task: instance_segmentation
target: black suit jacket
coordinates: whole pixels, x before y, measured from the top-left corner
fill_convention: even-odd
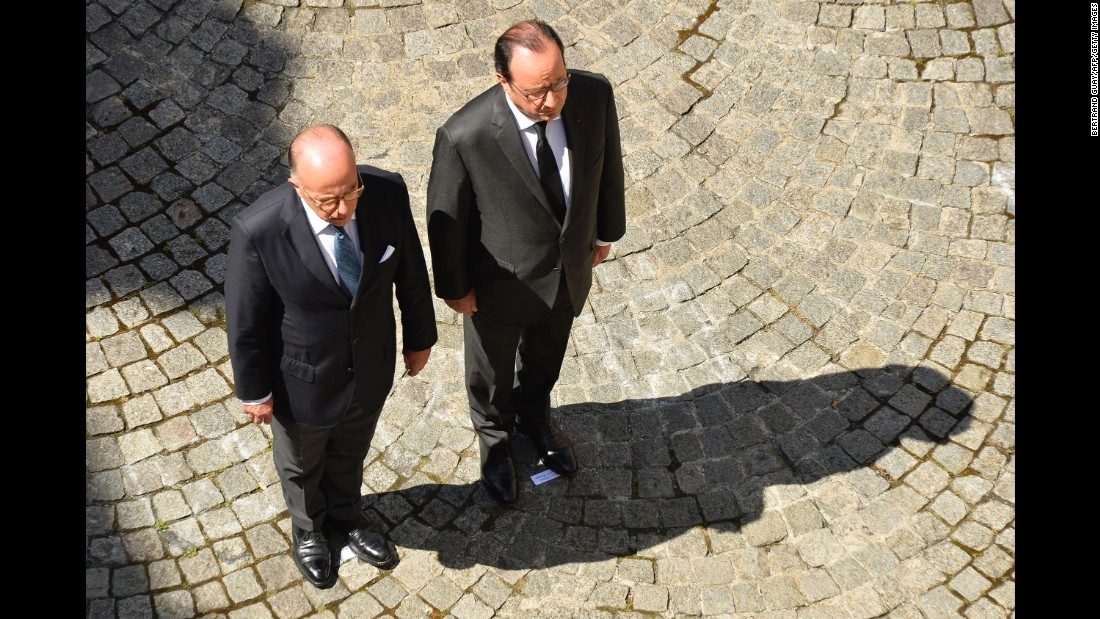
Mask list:
[[[381,407],[393,383],[396,354],[396,325],[393,307],[394,290],[400,306],[404,350],[426,350],[436,342],[437,334],[425,260],[411,213],[407,189],[400,175],[365,165],[359,167],[365,189],[357,208],[355,220],[363,256],[363,270],[357,293],[351,305],[329,269],[311,229],[301,201],[289,182],[269,191],[233,219],[225,290],[228,340],[237,397],[254,401],[274,392],[275,415],[306,426],[331,427],[341,419],[354,392],[368,413]],[[382,261],[387,245],[395,247],[391,255]]]
[[[437,130],[427,193],[427,218],[436,296],[456,300],[476,288],[478,311],[499,320],[528,319],[545,313],[553,304],[560,279],[560,269],[564,269],[574,313],[579,316],[590,289],[595,240],[614,242],[625,234],[624,179],[617,113],[610,83],[602,75],[573,70],[562,117],[571,157],[571,197],[564,224],[559,224],[523,146],[519,132],[501,86],[497,83],[470,101]]]

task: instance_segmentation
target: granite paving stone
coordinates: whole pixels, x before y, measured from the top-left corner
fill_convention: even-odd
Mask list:
[[[86,484],[86,494],[89,500],[96,501],[106,501],[120,499],[125,495],[125,489],[123,485],[121,476],[118,470],[109,470],[100,472],[94,472],[89,475]]]
[[[86,598],[104,598],[108,596],[109,577],[110,571],[108,568],[91,568],[86,570]]]
[[[134,565],[116,569],[112,571],[111,596],[118,598],[122,598],[149,591],[149,585],[148,578],[144,566],[140,565]]]
[[[177,490],[168,490],[154,495],[152,501],[153,509],[158,522],[167,522],[183,518],[191,514],[191,510],[185,501],[182,493]]]
[[[136,394],[148,391],[167,384],[168,380],[156,365],[152,361],[144,360],[122,368],[122,374],[132,393]]]
[[[89,550],[90,557],[95,565],[114,566],[120,566],[124,565],[128,562],[125,551],[121,539],[116,536],[98,538],[92,541]]]
[[[117,601],[117,610],[119,618],[134,619],[151,616],[153,612],[152,602],[149,595],[138,595]]]
[[[213,553],[217,558],[222,574],[228,574],[236,571],[240,568],[253,562],[252,555],[241,537],[236,537],[213,542]],[[255,575],[251,578],[245,578],[246,583],[253,580]],[[246,589],[251,589],[251,585],[246,585]]]
[[[652,614],[767,617],[1005,616],[1014,612],[1015,472],[1015,3],[990,0],[897,4],[739,1],[719,4],[489,2],[424,4],[402,0],[259,0],[242,3],[104,0],[86,5],[86,503],[88,616],[417,616],[437,610],[458,617]],[[230,221],[263,192],[285,182],[288,141],[307,123],[334,122],[348,132],[361,161],[402,173],[423,244],[423,209],[434,130],[462,103],[492,83],[489,48],[507,23],[533,15],[547,19],[564,35],[570,67],[603,71],[614,84],[623,139],[628,222],[575,324],[554,398],[555,418],[572,438],[587,474],[534,487],[522,470],[518,505],[499,510],[479,490],[476,438],[465,418],[459,322],[442,301],[433,306],[442,336],[422,377],[397,376],[368,458],[363,489],[402,554],[402,563],[389,573],[352,559],[335,588],[320,592],[302,581],[289,553],[289,521],[270,450],[271,427],[248,425],[233,394],[224,297]],[[519,468],[531,465],[526,441],[516,447]]]
[[[122,470],[122,479],[124,487],[126,493],[133,496],[151,493],[161,489],[164,484],[155,458],[150,458],[125,466]]]
[[[118,407],[113,405],[89,407],[86,412],[86,430],[88,434],[93,435],[111,434],[124,428],[124,423],[119,413]]]
[[[122,539],[127,555],[132,561],[141,562],[147,564],[164,556],[165,550],[157,532],[151,528],[143,529],[123,534]]]
[[[141,527],[152,526],[155,522],[150,500],[146,498],[122,502],[116,506],[117,523],[121,529],[133,529]]]
[[[129,390],[120,373],[116,369],[112,369],[92,377],[88,381],[87,390],[90,403],[94,404],[111,400],[122,397],[129,394]]]

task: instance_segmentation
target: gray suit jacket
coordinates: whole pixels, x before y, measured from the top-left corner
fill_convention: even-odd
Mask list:
[[[393,304],[395,291],[401,311],[404,350],[425,350],[438,339],[423,250],[411,214],[407,189],[400,175],[365,165],[359,167],[365,189],[355,213],[364,265],[356,295],[351,305],[326,264],[296,192],[288,182],[267,192],[232,219],[225,296],[228,342],[237,396],[243,400],[256,400],[274,392],[275,415],[306,426],[331,427],[342,418],[354,393],[369,414],[381,407],[393,383],[396,356],[396,326]],[[386,257],[387,245],[395,249]]]
[[[523,147],[519,131],[499,83],[472,99],[437,130],[427,193],[427,219],[436,297],[456,300],[476,288],[479,313],[506,322],[513,318],[528,320],[546,313],[553,304],[563,268],[575,315],[579,315],[590,291],[595,240],[615,242],[625,234],[624,178],[617,112],[610,83],[601,75],[574,69],[562,114],[571,160],[571,197],[564,224],[560,224]]]

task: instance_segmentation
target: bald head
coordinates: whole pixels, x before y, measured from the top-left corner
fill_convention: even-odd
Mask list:
[[[354,192],[361,186],[354,153],[349,139],[343,131],[332,125],[318,125],[302,131],[291,143],[288,156],[291,175],[289,180],[310,209],[326,222],[340,226],[347,225],[356,208],[359,194]]]
[[[304,161],[313,167],[334,165],[340,161],[350,160],[354,168],[354,153],[350,140],[342,130],[333,125],[324,124],[307,128],[298,134],[291,143],[288,153],[288,162],[292,176],[297,174],[297,166]]]

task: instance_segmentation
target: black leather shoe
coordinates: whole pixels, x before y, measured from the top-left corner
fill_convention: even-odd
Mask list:
[[[573,477],[577,471],[576,457],[570,439],[548,419],[544,423],[533,425],[518,424],[516,428],[531,439],[536,451],[546,466],[559,475],[566,477]]]
[[[508,443],[504,442],[491,447],[486,462],[482,466],[482,481],[491,497],[497,502],[503,505],[512,504],[516,498],[516,474]]]
[[[362,560],[380,569],[390,569],[398,565],[399,559],[396,550],[391,548],[387,540],[383,534],[372,530],[365,524],[357,524],[346,532],[348,545],[354,554]]]
[[[336,582],[335,574],[332,568],[331,552],[325,534],[320,531],[306,531],[294,526],[293,531],[293,556],[295,564],[306,579],[314,586],[321,589],[331,588]]]

